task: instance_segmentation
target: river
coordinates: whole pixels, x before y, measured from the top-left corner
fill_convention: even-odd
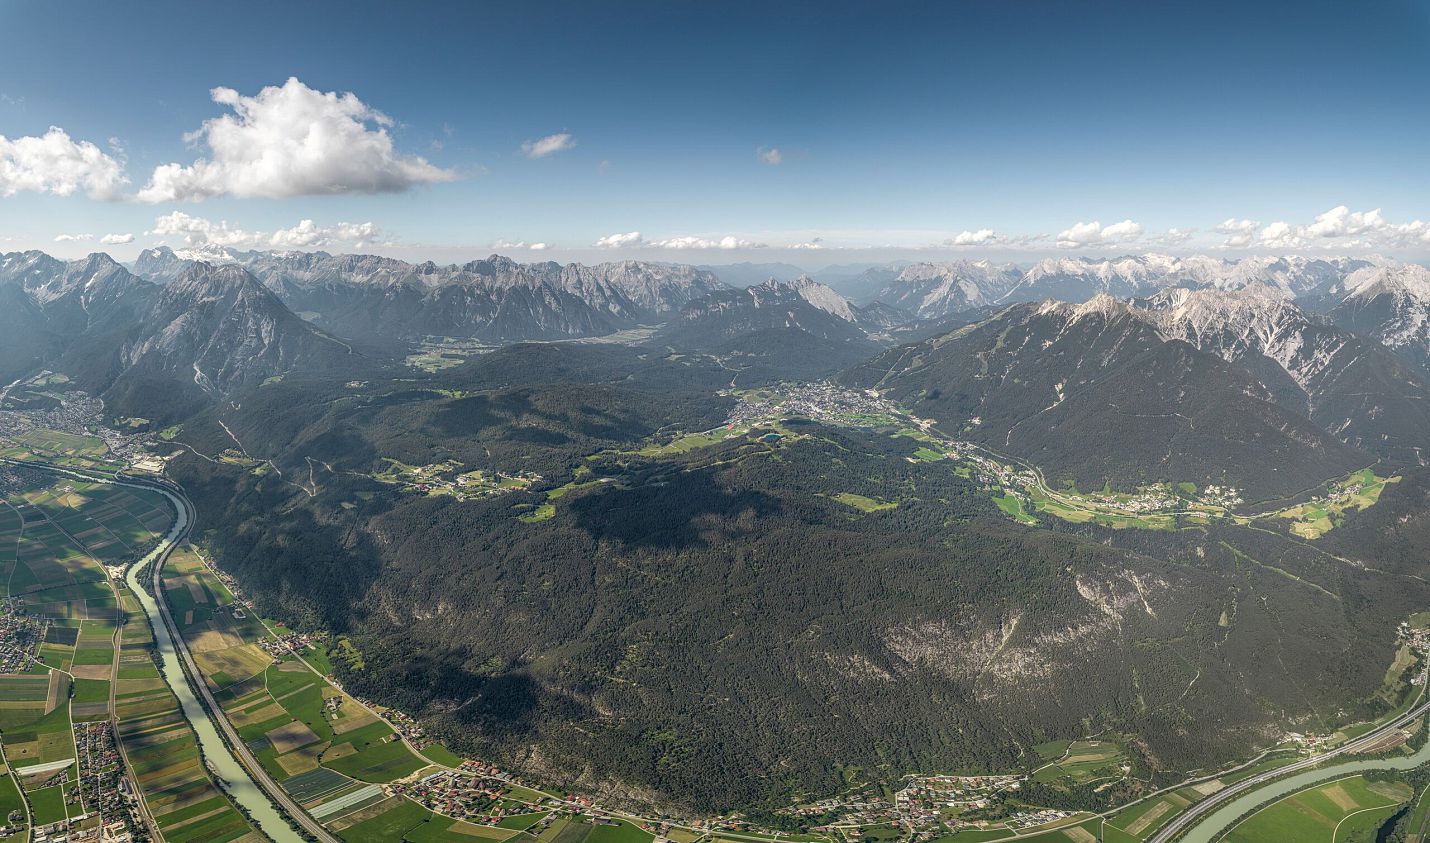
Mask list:
[[[1430,761],[1430,742],[1411,755],[1398,758],[1372,759],[1336,763],[1273,781],[1234,799],[1194,825],[1179,839],[1177,843],[1212,843],[1227,833],[1240,817],[1253,809],[1318,783],[1352,774],[1380,770],[1410,770]]]
[[[162,490],[135,484],[136,487],[159,492],[169,499],[176,513],[176,520],[158,547],[128,569],[126,580],[148,617],[152,628],[163,678],[180,702],[182,712],[193,728],[203,755],[213,772],[222,778],[230,795],[247,813],[263,834],[277,843],[303,843],[304,838],[297,833],[235,757],[223,740],[209,715],[195,694],[184,673],[170,632],[162,617],[156,600],[139,583],[139,573],[150,561],[160,557],[184,535],[188,526],[185,506],[171,494]]]

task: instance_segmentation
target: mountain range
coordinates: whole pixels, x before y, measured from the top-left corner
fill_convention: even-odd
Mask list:
[[[1012,769],[1032,764],[1028,746],[1095,733],[1124,734],[1135,764],[1166,770],[1208,766],[1353,711],[1373,715],[1398,621],[1430,599],[1418,570],[1430,416],[1426,371],[1427,270],[1380,259],[1138,257],[1044,261],[1027,269],[978,261],[849,268],[840,288],[874,291],[854,300],[799,272],[743,285],[734,272],[654,263],[522,264],[497,256],[460,265],[411,264],[375,256],[154,249],[128,269],[102,254],[65,262],[35,251],[0,255],[0,369],[5,383],[48,368],[105,400],[105,410],[175,430],[168,473],[191,493],[215,558],[273,618],[344,634],[362,662],[334,665],[350,688],[413,713],[455,747],[575,786],[608,781],[716,811],[843,787],[849,770]],[[792,379],[841,382],[857,400],[892,401],[934,431],[1000,456],[1052,489],[1113,492],[1166,483],[1235,487],[1249,506],[1275,510],[1361,468],[1399,477],[1374,509],[1346,513],[1320,544],[1230,518],[1150,531],[1052,519],[1034,526],[1008,519],[977,475],[960,473],[913,437],[798,417],[742,435],[726,425]],[[492,495],[405,494],[392,485],[393,465],[523,477]],[[463,337],[478,350],[432,371],[407,364],[431,337]],[[214,460],[237,445],[247,459]]]

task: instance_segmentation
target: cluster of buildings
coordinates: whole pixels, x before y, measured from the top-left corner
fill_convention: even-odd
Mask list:
[[[79,801],[90,814],[98,813],[105,834],[100,839],[122,843],[132,840],[143,827],[139,817],[138,796],[125,772],[110,721],[78,723],[73,726],[75,744],[78,756],[79,776],[77,786],[66,791],[71,801]]]
[[[781,386],[779,398],[771,401],[743,398],[731,412],[725,423],[726,428],[744,427],[780,416],[799,416],[834,425],[849,426],[870,426],[876,422],[886,423],[890,417],[901,416],[902,412],[888,400],[880,398],[874,390],[860,391],[847,389],[827,381],[787,384]]]
[[[69,434],[99,437],[116,456],[129,462],[146,457],[143,447],[148,438],[147,434],[126,433],[107,427],[103,422],[103,401],[80,391],[49,393],[58,400],[58,406],[17,410],[0,410],[0,438],[15,439],[37,429],[47,429]]]
[[[981,775],[973,776],[933,775],[907,777],[903,788],[895,793],[894,804],[897,812],[910,824],[921,825],[937,821],[949,810],[986,809],[996,793],[1019,790],[1023,777],[1018,775]]]
[[[505,815],[498,806],[508,789],[499,781],[464,770],[452,771],[444,770],[424,777],[408,784],[395,784],[394,789],[432,811],[454,818],[495,825]]]
[[[85,816],[70,819],[35,828],[31,839],[32,843],[138,843],[149,838],[142,833],[142,826],[138,832],[131,829],[122,821],[87,825],[81,829],[80,824],[89,820],[94,815],[86,814]]]
[[[863,792],[823,799],[810,803],[780,810],[785,814],[814,821],[823,820],[823,824],[814,827],[818,830],[838,833],[867,826],[886,825],[896,821],[898,817],[894,804],[881,796]]]
[[[1167,489],[1155,488],[1133,495],[1121,496],[1098,493],[1086,496],[1087,500],[1099,505],[1125,512],[1137,514],[1160,512],[1177,508],[1181,502],[1179,497]]]
[[[260,648],[273,659],[275,664],[291,654],[295,654],[317,645],[318,639],[314,634],[301,632],[291,632],[277,637],[263,637],[257,643]]]
[[[1061,821],[1074,816],[1075,812],[1061,809],[1040,809],[1032,811],[1021,811],[1015,812],[1008,818],[1000,823],[1015,828],[1029,828]]]
[[[1414,627],[1407,623],[1403,622],[1399,626],[1397,632],[1399,641],[1409,646],[1412,651],[1420,657],[1421,661],[1419,668],[1411,679],[1409,684],[1418,687],[1426,684],[1427,676],[1430,672],[1430,628]]]
[[[433,743],[432,739],[427,736],[419,721],[396,709],[390,709],[384,712],[384,717],[399,733],[408,743],[419,750]]]
[[[0,602],[0,673],[25,673],[36,663],[40,647],[48,630],[47,617],[25,613],[24,597],[10,597]]]
[[[1221,486],[1213,484],[1204,488],[1198,497],[1199,503],[1230,509],[1242,503],[1243,499],[1240,493],[1235,487],[1227,486]]]
[[[462,500],[472,497],[487,497],[526,489],[544,478],[535,472],[519,471],[512,473],[480,469],[468,472],[461,471],[463,464],[455,460],[447,460],[441,463],[412,467],[395,464],[386,472],[375,477],[380,481],[398,484],[404,490],[427,494],[450,494]]]

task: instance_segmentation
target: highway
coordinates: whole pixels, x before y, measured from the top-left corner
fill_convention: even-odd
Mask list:
[[[166,544],[152,567],[152,593],[156,599],[163,622],[167,628],[190,683],[202,697],[211,721],[221,730],[229,747],[254,781],[260,786],[267,796],[310,835],[323,843],[341,843],[338,839],[302,809],[267,773],[231,724],[209,689],[171,615],[167,600],[163,599],[161,576],[162,568],[172,551],[186,540],[195,515],[193,505],[182,491],[164,486],[156,488],[175,505],[184,524],[181,535]]]
[[[1193,804],[1147,839],[1146,843],[1169,843],[1198,823],[1199,819],[1233,799],[1275,779],[1322,764],[1329,760],[1371,746],[1390,732],[1404,726],[1430,710],[1430,700],[1413,707],[1405,713],[1368,733],[1337,748],[1284,766],[1255,775],[1227,787]]]
[[[244,808],[264,836],[278,843],[301,843],[305,838],[290,825],[296,823],[312,838],[324,843],[341,842],[310,816],[269,776],[226,717],[207,686],[170,613],[160,582],[162,568],[174,550],[186,542],[194,520],[194,507],[180,487],[158,479],[121,477],[75,469],[46,462],[0,458],[0,464],[27,466],[90,481],[144,489],[164,495],[175,508],[176,521],[153,552],[131,565],[126,579],[151,620],[157,649],[166,663],[161,673],[180,702],[182,712],[197,734],[209,767],[222,779],[233,799]],[[152,559],[152,590],[147,593],[139,588],[138,571]],[[166,638],[171,651],[165,653]]]

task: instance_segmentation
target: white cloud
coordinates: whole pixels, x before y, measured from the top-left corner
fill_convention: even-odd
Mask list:
[[[1144,230],[1143,226],[1129,219],[1103,227],[1099,221],[1081,222],[1057,234],[1056,245],[1061,248],[1082,248],[1092,246],[1103,246],[1134,242],[1142,237]]]
[[[815,237],[810,240],[802,243],[793,244],[788,248],[799,250],[815,250],[824,249],[823,240],[819,237]]]
[[[639,231],[608,235],[599,239],[593,244],[598,248],[624,248],[628,249],[641,248],[679,250],[725,250],[766,248],[767,244],[748,240],[729,235],[718,237],[683,236],[655,240],[646,240]]]
[[[1430,245],[1430,223],[1420,220],[1415,220],[1408,223],[1388,226],[1383,236],[1387,245],[1399,247],[1418,246],[1425,247]]]
[[[83,242],[93,240],[93,234],[59,234],[54,239],[55,242]]]
[[[681,250],[706,250],[717,249],[724,250],[765,248],[766,244],[730,236],[725,236],[717,238],[706,238],[691,236],[684,236],[651,242],[646,244],[654,248]]]
[[[759,147],[756,151],[756,158],[763,163],[772,166],[777,166],[783,163],[784,155],[780,149],[775,147]]]
[[[1191,240],[1195,233],[1196,229],[1173,227],[1151,238],[1156,245],[1163,247],[1173,247],[1182,245]]]
[[[393,119],[360,101],[353,93],[320,92],[291,77],[281,86],[264,87],[256,96],[243,96],[233,89],[220,87],[210,91],[213,102],[233,108],[233,113],[208,120],[185,140],[206,144],[210,155],[186,166],[174,162],[157,167],[137,198],[145,202],[198,201],[220,195],[273,198],[329,194],[398,192],[420,184],[454,180],[457,173],[436,167],[421,157],[397,154],[388,131]]]
[[[103,235],[100,242],[105,245],[124,245],[134,242],[135,236],[131,233],[126,233],[122,234],[114,233]]]
[[[946,245],[959,246],[985,246],[1001,242],[1007,239],[990,229],[985,228],[973,231],[965,230],[946,241]]]
[[[1228,218],[1215,226],[1214,231],[1227,236],[1223,244],[1223,248],[1243,248],[1250,244],[1257,230],[1261,225],[1259,221],[1250,219]]]
[[[28,136],[10,139],[0,134],[0,196],[11,196],[23,191],[47,193],[67,196],[81,189],[94,199],[112,199],[117,197],[120,187],[127,182],[119,162],[88,141],[75,141],[62,129],[53,126],[41,137]]]
[[[156,219],[154,228],[146,233],[158,237],[181,237],[186,245],[193,247],[207,245],[224,247],[289,249],[320,248],[339,242],[348,243],[359,248],[380,235],[380,229],[372,222],[356,223],[342,222],[329,226],[319,226],[311,220],[305,219],[292,227],[271,232],[253,232],[231,226],[226,220],[216,222],[177,211]]]
[[[1300,233],[1300,228],[1283,221],[1279,221],[1270,224],[1261,230],[1258,238],[1260,245],[1272,248],[1300,248],[1305,242]]]
[[[1383,248],[1422,248],[1430,246],[1430,223],[1420,220],[1397,224],[1387,220],[1380,209],[1354,213],[1344,204],[1316,216],[1309,224],[1298,224],[1282,221],[1271,223],[1260,230],[1256,242],[1260,247],[1276,249],[1313,248],[1347,250]]]
[[[640,231],[612,234],[598,239],[593,245],[598,248],[624,248],[637,247],[643,245],[644,241]]]
[[[510,241],[499,239],[491,244],[490,248],[495,251],[514,250],[519,250],[542,251],[549,248],[549,244],[542,242]]]
[[[1388,224],[1378,209],[1363,213],[1350,211],[1346,205],[1340,205],[1316,217],[1315,221],[1305,228],[1305,232],[1308,236],[1318,238],[1328,238],[1348,236],[1357,236],[1365,233],[1384,229]]]
[[[523,155],[533,159],[540,159],[556,153],[568,150],[576,146],[576,140],[570,132],[563,132],[544,137],[534,141],[527,141],[521,144],[520,148]]]

